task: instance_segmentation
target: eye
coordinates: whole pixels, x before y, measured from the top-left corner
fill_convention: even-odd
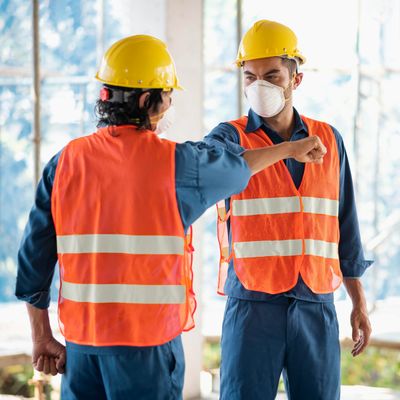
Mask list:
[[[246,76],[245,79],[247,82],[253,82],[255,79],[255,77],[251,76]]]

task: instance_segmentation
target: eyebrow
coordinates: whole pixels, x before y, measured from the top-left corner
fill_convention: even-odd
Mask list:
[[[269,71],[268,71],[262,75],[265,76],[270,75],[275,73],[279,73],[281,71],[278,69],[273,69]],[[247,70],[243,72],[245,73],[243,74],[251,76],[255,76],[256,75],[251,72]]]

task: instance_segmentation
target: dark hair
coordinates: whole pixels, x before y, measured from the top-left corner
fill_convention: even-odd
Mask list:
[[[104,100],[98,99],[95,108],[95,113],[98,120],[97,127],[125,125],[135,125],[142,129],[151,129],[151,124],[149,119],[148,110],[151,108],[157,112],[163,101],[161,94],[163,89],[136,89],[120,87],[116,86],[104,85],[109,94],[109,100]],[[150,96],[146,100],[143,108],[139,108],[139,96],[145,92],[149,92]]]
[[[290,77],[294,74],[292,73],[297,73],[298,71],[298,66],[296,60],[295,60],[291,58],[281,57],[282,63],[282,64],[288,68]]]

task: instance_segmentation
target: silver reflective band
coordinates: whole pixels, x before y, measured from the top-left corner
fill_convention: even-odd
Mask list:
[[[243,200],[234,200],[232,206],[232,214],[235,216],[245,216],[267,214],[274,214],[285,213],[300,212],[300,202],[299,197],[295,196],[293,197],[267,198],[263,198]]]
[[[137,254],[171,254],[184,255],[184,239],[176,236],[146,236],[132,235],[110,234],[97,234],[89,235],[85,234],[83,235],[67,235],[57,236],[57,249],[58,253],[65,254],[94,253],[114,253]]]
[[[338,245],[337,243],[315,240],[305,239],[306,246],[305,247],[306,249],[305,254],[308,255],[318,256],[326,258],[338,259]]]
[[[186,300],[186,288],[182,285],[140,285],[118,284],[78,284],[62,281],[61,296],[68,300],[79,302],[104,303],[118,303],[141,304],[183,304]]]
[[[232,204],[232,215],[237,216],[246,216],[268,214],[293,213],[301,211],[300,202],[300,198],[296,196],[290,197],[264,198],[241,200],[234,200]],[[302,197],[304,208],[304,212],[308,213],[321,214],[333,216],[338,216],[339,201],[333,200],[323,198],[307,197]]]
[[[338,216],[339,201],[335,200],[332,200],[324,198],[306,197],[302,197],[304,212],[308,213],[328,215],[331,216]]]
[[[234,243],[234,249],[235,257],[238,258],[264,257],[267,256],[281,256],[302,255],[302,240],[281,240],[279,241],[260,241],[242,242],[238,242]]]
[[[278,240],[274,241],[261,241],[237,242],[233,245],[236,258],[243,258],[279,256],[297,256],[302,255],[302,240]],[[318,256],[326,258],[338,259],[338,247],[337,243],[328,242],[316,240],[306,239],[305,242],[305,254],[308,255]]]

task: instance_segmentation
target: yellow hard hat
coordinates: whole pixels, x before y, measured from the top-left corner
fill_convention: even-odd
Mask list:
[[[306,62],[306,58],[300,52],[297,47],[297,38],[295,34],[291,29],[284,25],[273,21],[265,20],[260,20],[255,23],[244,35],[239,46],[236,62],[237,66],[241,66],[244,61],[278,56],[294,59],[298,59],[300,65]]]
[[[107,50],[102,59],[100,67],[96,75],[96,79],[106,84],[130,88],[157,89],[163,89],[167,91],[173,89],[183,89],[179,84],[173,59],[168,50],[164,42],[154,37],[147,35],[135,35],[120,40],[116,42]]]

